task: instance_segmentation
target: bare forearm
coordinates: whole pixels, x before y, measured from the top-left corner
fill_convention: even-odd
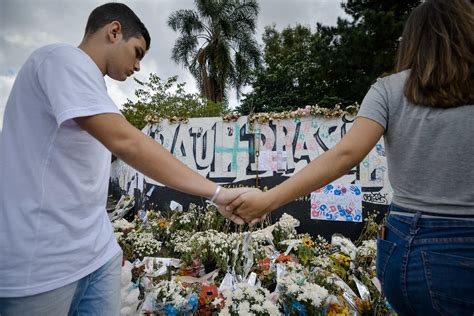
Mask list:
[[[143,135],[138,141],[136,140],[125,150],[115,153],[118,157],[128,164],[132,166],[137,170],[151,178],[171,188],[194,195],[207,197],[211,197],[214,193],[216,189],[216,184],[195,172],[189,168],[177,159],[164,148],[152,139]]]

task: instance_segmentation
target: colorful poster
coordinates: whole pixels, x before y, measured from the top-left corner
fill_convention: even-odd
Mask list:
[[[362,195],[360,185],[348,184],[340,184],[332,183],[316,191],[311,193],[311,219],[324,220],[341,221],[362,222]]]

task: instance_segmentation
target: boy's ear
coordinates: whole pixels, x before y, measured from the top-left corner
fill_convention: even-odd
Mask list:
[[[116,21],[114,21],[110,23],[107,28],[107,33],[110,41],[114,42],[121,39],[121,26],[120,22]]]

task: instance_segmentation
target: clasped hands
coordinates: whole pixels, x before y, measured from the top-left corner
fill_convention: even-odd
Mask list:
[[[241,225],[246,223],[252,225],[257,223],[264,219],[266,215],[270,210],[270,199],[267,197],[265,192],[255,188],[230,188],[232,189],[223,188],[214,201],[217,206],[220,213],[225,217],[231,220],[235,223]]]

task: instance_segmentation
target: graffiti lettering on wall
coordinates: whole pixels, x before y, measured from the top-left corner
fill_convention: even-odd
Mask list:
[[[363,198],[363,200],[370,203],[379,204],[387,204],[388,202],[387,193],[381,194],[383,193],[377,192],[372,192],[368,193],[364,193]]]
[[[220,118],[192,118],[188,123],[174,124],[165,121],[144,127],[143,132],[153,138],[189,167],[215,182],[230,184],[250,179],[280,176],[289,177],[300,170],[311,161],[335,145],[346,133],[354,121],[353,117],[342,116],[338,118],[307,117],[273,121],[266,124],[249,124],[245,116],[234,122],[225,122]],[[364,160],[336,182],[336,183],[359,185],[363,193],[362,200],[374,203],[389,203],[391,190],[388,184],[385,154],[383,143],[379,142]],[[145,182],[149,184],[160,185],[159,183],[140,174],[117,159],[112,166],[112,179],[119,183],[122,190],[131,192],[135,189],[143,190]],[[372,188],[369,193],[365,192],[364,187]],[[378,188],[374,193],[373,188]]]

